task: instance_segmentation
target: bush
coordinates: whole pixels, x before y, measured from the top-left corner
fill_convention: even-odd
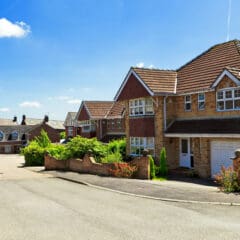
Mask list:
[[[66,147],[64,145],[56,144],[51,144],[46,150],[49,155],[59,160],[64,160],[68,158],[68,155],[66,151]]]
[[[60,139],[66,139],[66,133],[67,132],[64,131],[60,132]]]
[[[39,146],[38,142],[36,141],[32,141],[29,145],[21,150],[21,154],[23,154],[25,159],[25,165],[28,166],[40,166],[44,165],[44,161],[45,149]]]
[[[51,142],[48,136],[47,132],[42,129],[39,136],[34,138],[36,139],[35,140],[40,147],[45,148],[51,145]]]
[[[233,167],[225,168],[223,165],[220,173],[214,176],[216,183],[218,183],[220,186],[220,190],[226,192],[236,192],[240,191],[240,186],[238,182],[238,174],[233,169]]]
[[[71,140],[71,141],[66,144],[66,149],[64,155],[65,158],[83,158],[85,154],[91,151],[97,162],[100,162],[102,157],[103,159],[107,154],[107,147],[95,138],[89,139],[78,136],[72,139]]]
[[[121,156],[120,152],[116,152],[114,153],[106,154],[108,155],[101,159],[102,164],[103,163],[115,163],[113,162],[117,163],[122,162],[122,154]]]
[[[123,160],[127,159],[126,158],[126,139],[124,138],[125,139],[113,140],[112,141],[108,143],[107,147],[108,153],[114,153],[119,152],[122,157]]]
[[[164,147],[161,149],[160,158],[160,162],[159,175],[162,176],[166,176],[168,172],[167,165],[166,150]]]
[[[115,163],[113,169],[110,169],[111,174],[115,177],[123,177],[128,178],[132,177],[135,172],[137,171],[137,167],[135,166],[131,166],[126,163],[120,163],[122,164]]]
[[[152,179],[156,177],[155,168],[155,166],[153,158],[150,154],[148,157],[149,157],[150,167],[150,178]]]

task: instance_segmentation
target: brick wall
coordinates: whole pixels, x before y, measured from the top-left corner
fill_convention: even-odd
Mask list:
[[[85,155],[83,159],[56,160],[55,158],[54,158],[46,154],[45,159],[45,170],[68,170],[81,173],[86,173],[99,175],[106,176],[112,176],[112,172],[110,171],[115,168],[115,164],[109,163],[105,163],[101,164],[95,162],[94,158],[89,156],[90,155]],[[149,161],[148,157],[139,157],[128,163],[131,166],[136,166],[137,170],[135,174],[134,175],[135,178],[142,179],[149,179],[150,177],[150,168]],[[117,164],[121,165],[121,162]]]

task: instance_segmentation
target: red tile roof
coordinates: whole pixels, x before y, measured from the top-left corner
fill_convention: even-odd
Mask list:
[[[87,109],[88,113],[89,112],[91,120],[92,119],[101,119],[105,118],[105,117],[110,110],[113,105],[114,102],[112,101],[84,101],[84,104]]]
[[[183,66],[177,70],[177,75],[178,80],[177,85],[177,93],[191,92],[209,89],[212,84],[220,73],[228,66],[232,68],[240,68],[240,41],[236,40],[231,41],[216,45],[212,47]]]
[[[159,93],[174,93],[175,91],[176,84],[177,72],[173,70],[150,69],[144,68],[140,68],[132,67],[133,71],[142,79],[147,86],[154,94]]]
[[[111,119],[116,118],[122,118],[122,117],[124,113],[125,107],[123,103],[119,102],[114,102],[111,108],[107,114],[106,117]]]

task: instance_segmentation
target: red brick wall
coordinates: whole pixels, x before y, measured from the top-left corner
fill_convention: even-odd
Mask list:
[[[59,142],[60,140],[60,136],[59,131],[51,127],[44,123],[38,127],[33,129],[29,134],[29,141],[34,140],[35,137],[39,136],[42,129],[46,131],[47,132],[49,137],[52,142]]]
[[[154,120],[154,116],[150,116],[152,117],[136,118],[130,118],[129,121],[129,135],[132,137],[154,137],[155,135],[155,129]]]
[[[150,96],[148,92],[143,86],[135,77],[132,73],[129,78],[127,82],[117,100],[118,101],[124,100],[137,98]]]
[[[87,109],[86,111],[85,106],[83,106],[80,113],[78,117],[78,121],[90,120],[90,116],[88,114]]]
[[[107,122],[107,131],[110,132],[125,132],[125,120],[123,119],[108,119]],[[120,121],[120,124],[117,123]]]

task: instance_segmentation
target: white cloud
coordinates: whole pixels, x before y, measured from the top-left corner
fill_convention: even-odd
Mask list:
[[[72,100],[68,100],[67,103],[70,104],[80,104],[81,102],[81,100],[79,99],[70,99]]]
[[[26,101],[19,104],[20,107],[29,108],[37,108],[41,107],[41,104],[39,102],[35,101]]]
[[[10,109],[5,107],[4,108],[0,108],[0,112],[10,112]]]
[[[65,101],[70,99],[70,97],[68,96],[57,96],[53,97],[48,97],[48,100],[54,100]]]
[[[143,68],[144,67],[144,63],[142,62],[140,62],[135,65],[139,68]]]
[[[152,64],[151,65],[150,64],[148,68],[152,69],[156,67]]]
[[[30,26],[25,23],[21,21],[22,22],[17,22],[13,23],[8,20],[5,18],[1,18],[0,21],[0,38],[9,37],[14,37],[18,38],[25,37],[29,32],[30,34]]]

